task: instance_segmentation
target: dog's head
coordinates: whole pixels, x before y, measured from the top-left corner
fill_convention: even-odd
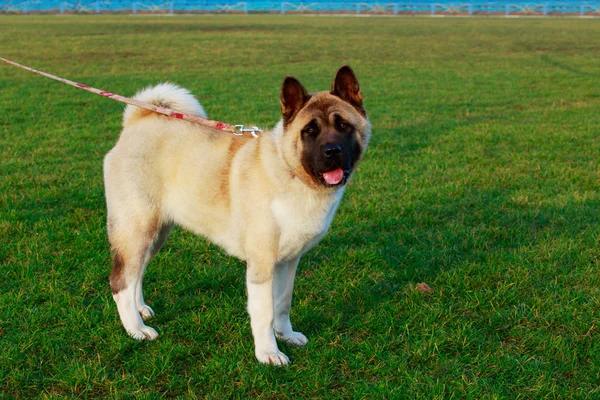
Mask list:
[[[337,188],[345,185],[367,146],[372,131],[362,101],[362,96],[357,78],[349,66],[343,66],[338,71],[333,81],[331,91],[327,91],[309,94],[298,80],[290,76],[286,77],[282,86],[280,103],[283,117],[283,155],[294,174],[306,183],[315,188]]]

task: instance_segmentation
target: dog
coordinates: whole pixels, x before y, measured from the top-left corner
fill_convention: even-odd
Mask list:
[[[154,340],[159,334],[142,321],[154,316],[154,311],[143,301],[142,280],[147,265],[165,242],[175,224],[207,238],[230,254],[246,262],[247,305],[255,347],[255,356],[262,364],[287,365],[290,359],[278,349],[276,338],[302,347],[309,341],[302,333],[293,330],[290,320],[290,311],[295,275],[300,257],[320,241],[329,228],[348,181],[367,147],[372,132],[357,78],[349,66],[343,66],[336,73],[331,90],[309,94],[297,79],[288,75],[282,83],[280,101],[282,117],[273,129],[255,138],[249,135],[237,136],[128,105],[124,111],[122,132],[117,143],[104,158],[104,175],[107,209],[107,231],[112,253],[111,290],[122,323],[129,335],[138,340]],[[138,92],[136,99],[206,118],[206,114],[198,101],[188,91],[173,84],[164,83]]]

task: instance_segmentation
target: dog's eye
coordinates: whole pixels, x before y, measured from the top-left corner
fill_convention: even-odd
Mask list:
[[[318,135],[319,131],[319,129],[317,125],[315,123],[311,122],[303,129],[303,133],[304,133],[310,136],[314,136]]]
[[[349,130],[350,126],[348,123],[342,120],[338,120],[337,122],[336,120],[336,126],[338,131],[345,132]]]

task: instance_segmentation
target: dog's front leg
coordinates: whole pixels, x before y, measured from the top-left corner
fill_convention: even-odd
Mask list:
[[[297,346],[303,346],[307,344],[308,340],[302,333],[293,331],[290,319],[290,311],[295,277],[297,268],[299,261],[299,257],[286,262],[283,262],[275,267],[273,287],[274,295],[274,328],[276,336],[280,339]]]
[[[273,329],[273,277],[274,263],[249,259],[247,271],[248,311],[250,316],[252,332],[254,339],[256,357],[261,363],[279,365],[284,365],[289,364],[289,358],[278,349]]]

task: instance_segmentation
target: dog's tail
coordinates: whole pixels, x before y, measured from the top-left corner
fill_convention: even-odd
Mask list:
[[[146,88],[136,94],[134,99],[150,103],[154,105],[165,107],[181,113],[185,113],[207,118],[207,116],[203,108],[196,98],[187,90],[171,83],[162,83],[157,85]],[[126,126],[137,120],[144,118],[150,115],[157,115],[152,111],[131,105],[127,105],[124,112],[123,119],[123,125]]]

